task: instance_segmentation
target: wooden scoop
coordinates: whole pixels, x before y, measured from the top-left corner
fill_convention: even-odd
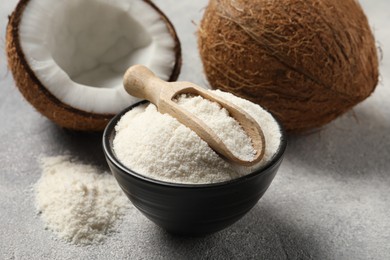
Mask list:
[[[264,155],[265,149],[265,139],[261,128],[253,118],[247,113],[238,107],[231,103],[190,82],[173,82],[169,83],[162,80],[157,77],[148,69],[141,65],[136,65],[129,68],[124,76],[124,86],[127,92],[132,96],[147,100],[156,105],[160,113],[166,113],[177,119],[181,123],[191,129],[215,151],[224,157],[228,160],[241,165],[250,166],[255,164],[261,160]],[[251,138],[253,147],[256,153],[252,161],[246,161],[236,157],[225,145],[221,139],[201,120],[177,104],[173,99],[181,94],[193,94],[201,96],[206,99],[218,103],[229,112],[232,117],[239,123],[250,138]]]

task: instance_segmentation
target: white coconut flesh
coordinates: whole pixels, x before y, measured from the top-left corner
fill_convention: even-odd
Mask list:
[[[139,100],[125,93],[122,82],[123,75],[127,68],[135,64],[142,64],[150,68],[156,75],[165,80],[169,79],[175,63],[175,42],[160,14],[153,7],[141,0],[69,0],[64,1],[42,0],[37,1],[31,0],[23,13],[19,28],[19,38],[26,61],[38,79],[47,90],[62,102],[70,106],[87,112],[101,114],[114,114]]]

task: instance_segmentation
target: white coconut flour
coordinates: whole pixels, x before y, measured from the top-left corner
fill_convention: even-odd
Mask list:
[[[256,153],[251,143],[251,140],[247,134],[236,120],[230,116],[228,111],[215,102],[212,102],[199,96],[192,96],[184,94],[179,96],[176,102],[190,112],[195,115],[201,120],[206,123],[207,126],[211,128],[216,135],[223,141],[226,146],[234,155],[243,160],[248,161],[252,161]]]
[[[263,158],[257,165],[250,167],[243,167],[229,164],[217,154],[202,140],[192,131],[167,114],[160,114],[153,104],[139,106],[131,110],[122,116],[116,127],[116,135],[113,142],[114,151],[119,160],[127,167],[138,173],[148,177],[169,182],[199,184],[220,182],[230,180],[245,175],[262,166],[270,160],[279,148],[281,135],[279,127],[272,115],[257,105],[228,93],[216,90],[212,92],[240,107],[248,113],[259,123],[263,130],[266,144],[265,154]],[[177,102],[196,116],[203,120],[224,142],[233,153],[243,159],[253,158],[254,151],[249,138],[237,122],[230,117],[227,111],[215,103],[198,96],[191,96],[181,95]]]
[[[89,244],[101,242],[109,233],[114,232],[119,220],[126,212],[129,208],[130,204],[128,200],[121,190],[113,176],[103,172],[97,167],[76,161],[69,156],[57,156],[55,157],[47,157],[41,159],[42,175],[35,187],[36,201],[36,206],[40,213],[48,229],[53,231],[60,237],[74,244]]]

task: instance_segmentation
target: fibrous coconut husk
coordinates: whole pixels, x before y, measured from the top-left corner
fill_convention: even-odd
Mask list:
[[[370,95],[376,87],[378,80],[378,59],[374,38],[363,10],[356,0],[282,0],[278,1],[262,0],[211,0],[204,14],[198,33],[198,44],[206,75],[212,87],[231,92],[265,107],[280,119],[288,131],[299,132],[322,126],[347,111]]]

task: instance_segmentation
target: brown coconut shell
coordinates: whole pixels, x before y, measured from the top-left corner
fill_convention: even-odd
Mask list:
[[[42,114],[57,124],[68,129],[80,131],[102,131],[114,114],[99,114],[83,111],[72,107],[64,103],[49,92],[45,86],[41,83],[30,67],[22,50],[19,38],[19,25],[25,8],[31,0],[20,0],[16,8],[10,17],[7,27],[6,42],[6,48],[8,60],[8,65],[12,73],[17,86],[20,91],[27,100]],[[181,67],[181,46],[175,30],[172,24],[162,11],[149,0],[142,0],[154,8],[166,25],[175,42],[175,63],[168,81],[175,81],[178,77]]]
[[[231,92],[259,104],[275,114],[282,122],[287,131],[300,132],[322,126],[347,111],[370,95],[374,90],[378,81],[378,58],[374,38],[365,15],[360,5],[354,0],[282,0],[278,1],[256,0],[211,0],[204,14],[198,33],[198,44],[206,75],[212,87]]]

